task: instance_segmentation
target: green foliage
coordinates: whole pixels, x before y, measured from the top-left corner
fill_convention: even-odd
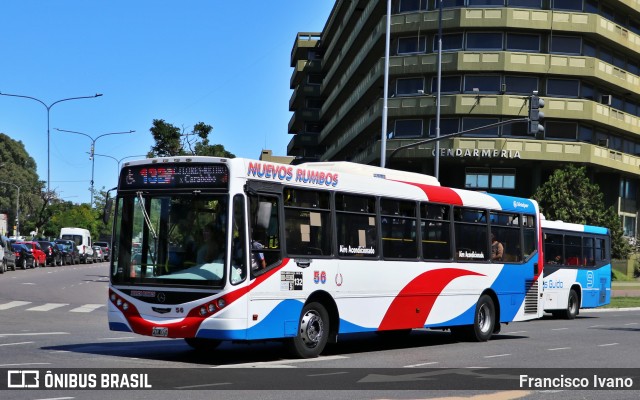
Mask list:
[[[151,149],[147,156],[150,158],[155,157],[186,155],[212,156],[230,158],[234,158],[235,155],[227,151],[222,144],[211,145],[209,140],[209,136],[213,130],[213,127],[202,122],[195,124],[191,132],[185,132],[184,127],[182,130],[160,119],[155,119],[150,130],[155,141],[155,145]]]
[[[9,221],[15,221],[18,188],[14,184],[20,187],[19,209],[20,213],[20,233],[24,235],[37,229],[36,219],[31,217],[39,214],[43,204],[41,194],[45,184],[38,179],[35,160],[26,152],[23,142],[11,139],[8,135],[0,133],[0,164],[4,164],[0,169],[0,181],[9,182],[0,184],[0,211],[8,213]],[[10,226],[9,233],[13,233]]]
[[[539,187],[533,197],[540,205],[541,211],[548,220],[561,220],[565,222],[601,226],[609,228],[611,235],[612,258],[626,258],[631,250],[629,243],[623,236],[622,224],[614,208],[606,208],[603,195],[598,185],[591,182],[586,175],[586,167],[574,167],[571,163],[564,168],[556,170],[549,180]]]

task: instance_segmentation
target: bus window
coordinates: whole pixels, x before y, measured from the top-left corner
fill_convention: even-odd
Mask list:
[[[594,238],[588,237],[583,237],[583,261],[582,265],[587,266],[595,266],[595,257]]]
[[[565,249],[566,265],[570,265],[575,266],[581,265],[581,257],[582,253],[581,249],[582,241],[580,236],[566,235],[565,238]]]
[[[520,242],[520,230],[518,214],[491,212],[490,214],[491,226],[491,231],[495,236],[498,241],[503,245],[503,254],[501,262],[520,262],[522,259],[522,252]]]
[[[246,279],[246,242],[245,219],[245,203],[243,195],[236,195],[233,200],[232,240],[231,267],[232,267],[230,277],[232,284],[240,283]]]
[[[331,255],[331,231],[329,202],[330,198],[329,192],[294,189],[287,188],[284,193],[285,219],[285,232],[286,252],[291,255],[313,255],[326,256]]]
[[[429,204],[421,204],[421,222],[422,244],[423,259],[444,260],[451,259],[450,236],[450,207],[445,205]]]
[[[525,260],[528,260],[530,256],[536,252],[537,234],[536,230],[533,216],[527,215],[522,215],[523,233],[523,256]]]
[[[381,199],[381,218],[382,240],[383,246],[382,250],[384,258],[395,258],[416,259],[417,255],[416,206],[415,202],[393,200],[389,199]]]
[[[336,194],[335,202],[336,208],[337,242],[339,255],[345,257],[378,257],[378,251],[377,230],[375,208],[375,198],[366,196],[358,196],[342,194]]]
[[[547,264],[564,264],[563,245],[563,237],[561,234],[557,234],[545,233],[544,238],[544,256]]]
[[[250,244],[251,250],[251,270],[258,272],[278,264],[281,259],[280,248],[278,207],[279,199],[274,196],[267,196],[260,194],[250,196],[251,238]]]
[[[488,251],[489,240],[487,231],[488,231],[486,211],[482,210],[470,209],[455,207],[454,212],[455,220],[454,227],[456,250],[455,256],[457,260],[464,261],[485,261],[489,259],[490,254]]]

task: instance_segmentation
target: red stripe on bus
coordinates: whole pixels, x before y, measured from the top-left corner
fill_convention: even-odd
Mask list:
[[[418,183],[402,181],[397,181],[404,183],[415,186],[423,190],[427,196],[429,201],[433,202],[449,204],[456,205],[463,205],[461,197],[452,189],[447,187],[427,185]]]
[[[426,272],[418,276],[402,289],[393,301],[387,311],[378,329],[381,330],[392,330],[418,328],[424,327],[427,318],[436,300],[447,285],[455,279],[463,276],[478,275],[482,275],[472,271],[458,269],[448,268],[444,268]]]

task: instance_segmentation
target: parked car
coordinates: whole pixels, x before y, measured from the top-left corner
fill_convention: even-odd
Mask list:
[[[18,243],[14,243],[11,245],[14,253],[16,257],[16,268],[20,268],[25,270],[28,268],[35,268],[35,260],[32,251],[26,244]]]
[[[40,244],[41,248],[45,254],[46,259],[44,264],[54,266],[62,265],[62,258],[61,254],[59,250],[55,245],[55,243],[50,241],[44,240],[39,240],[38,243]]]
[[[64,245],[66,250],[70,255],[71,259],[71,264],[79,264],[80,262],[80,255],[78,251],[74,241],[65,239],[56,239],[54,242],[58,244]]]
[[[16,267],[16,258],[15,254],[12,249],[11,244],[8,238],[4,237],[0,237],[0,248],[1,248],[0,252],[4,252],[2,258],[2,262],[0,266],[0,273],[3,273],[10,269],[15,271]]]
[[[73,256],[71,251],[70,250],[71,246],[65,245],[61,243],[53,243],[60,255],[62,265],[69,265],[73,264]]]
[[[99,242],[94,242],[95,247],[96,246],[100,246],[102,250],[103,254],[104,260],[107,261],[110,259],[110,255],[111,251],[109,242],[97,241]]]
[[[93,261],[96,262],[104,262],[104,254],[100,246],[94,246],[92,247],[93,251]]]
[[[44,267],[46,264],[46,255],[42,249],[39,243],[35,241],[25,241],[23,242],[18,242],[16,243],[24,244],[31,249],[33,256],[35,260],[35,267]]]

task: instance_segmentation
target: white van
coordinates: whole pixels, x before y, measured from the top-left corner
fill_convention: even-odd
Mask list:
[[[69,227],[61,228],[60,239],[70,240],[74,242],[80,258],[80,262],[85,263],[94,262],[91,236],[89,230],[81,228]]]

